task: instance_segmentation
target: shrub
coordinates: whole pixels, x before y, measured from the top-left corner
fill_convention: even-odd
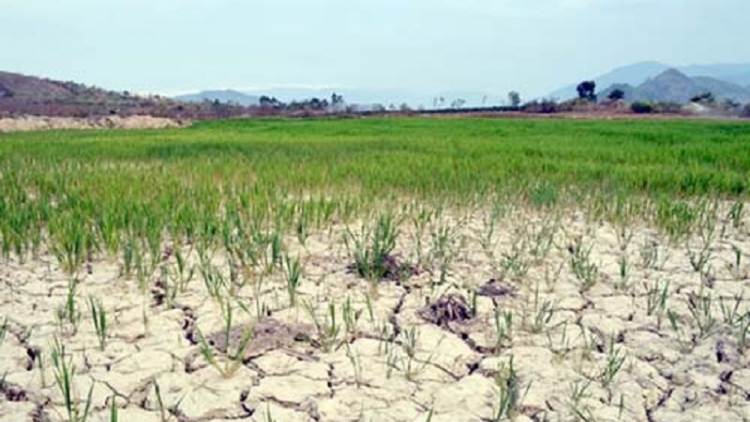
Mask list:
[[[633,113],[640,114],[646,114],[654,112],[654,108],[652,104],[648,102],[642,102],[638,101],[640,102],[634,102],[631,106],[631,110]]]

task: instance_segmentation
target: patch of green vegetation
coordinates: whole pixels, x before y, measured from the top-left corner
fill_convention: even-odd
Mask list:
[[[530,119],[515,120],[505,119],[374,118],[370,119],[271,120],[242,120],[203,122],[189,128],[151,131],[60,131],[0,134],[0,251],[5,257],[34,255],[46,240],[72,275],[95,254],[114,256],[128,246],[145,270],[157,266],[163,239],[199,241],[203,248],[240,242],[246,252],[261,248],[260,233],[320,227],[331,221],[345,221],[402,197],[467,204],[493,197],[514,196],[541,207],[593,198],[657,198],[658,219],[678,232],[684,211],[673,199],[689,200],[700,195],[745,200],[750,179],[750,124],[698,121],[617,121]]]

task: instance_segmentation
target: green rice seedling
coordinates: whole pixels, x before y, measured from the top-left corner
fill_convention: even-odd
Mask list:
[[[667,316],[674,333],[677,337],[677,339],[679,346],[679,350],[683,353],[689,353],[693,348],[693,344],[688,339],[684,331],[680,325],[681,323],[678,315],[672,310],[668,308],[667,312]]]
[[[89,298],[89,306],[93,323],[99,344],[99,348],[103,351],[105,348],[108,335],[108,324],[106,312],[101,302],[93,298]]]
[[[553,185],[547,182],[543,182],[535,185],[528,192],[527,199],[532,206],[539,209],[550,208],[558,202],[559,196],[557,188]]]
[[[435,215],[434,211],[428,209],[420,206],[411,219],[413,231],[412,232],[412,239],[414,244],[415,252],[414,260],[418,268],[422,268],[427,264],[425,255],[423,240],[427,226],[431,223]]]
[[[597,265],[591,261],[590,254],[594,246],[584,247],[582,238],[578,237],[574,245],[570,247],[571,256],[570,263],[572,272],[581,283],[581,289],[584,293],[587,291],[597,283],[599,279],[599,270]]]
[[[541,301],[539,287],[537,284],[533,297],[533,302],[530,306],[528,299],[527,300],[523,312],[523,325],[532,333],[539,333],[543,331],[548,324],[549,324],[555,313],[555,308],[553,302],[548,300]]]
[[[4,341],[9,328],[8,319],[6,316],[3,321],[2,325],[0,325],[0,344],[1,346]]]
[[[699,235],[700,241],[700,247],[695,251],[688,242],[686,246],[688,255],[692,268],[697,272],[702,273],[705,267],[711,259],[712,253],[711,246],[714,241],[717,234],[716,231],[718,205],[717,201],[711,204],[701,202],[698,206],[697,216],[694,223]]]
[[[276,422],[276,421],[272,415],[270,408],[270,406],[267,402],[266,414],[265,412],[264,418],[264,422]]]
[[[547,341],[548,347],[552,353],[556,355],[560,359],[565,358],[572,349],[570,345],[570,337],[568,336],[567,329],[568,325],[566,321],[562,325],[562,331],[559,336],[558,340],[554,341],[549,331],[547,334]]]
[[[622,368],[627,358],[621,348],[615,346],[615,340],[613,336],[610,342],[604,367],[601,372],[599,378],[603,388],[607,389],[611,385],[615,378]]]
[[[351,301],[348,296],[344,302],[343,302],[341,311],[342,317],[344,324],[345,331],[347,335],[352,336],[357,333],[357,328],[359,320],[362,314],[362,310],[355,310],[352,308]]]
[[[373,324],[375,323],[375,317],[373,308],[372,299],[371,295],[366,293],[365,296],[365,303],[370,323]]]
[[[114,395],[110,397],[110,422],[118,422],[119,420],[119,415],[118,410],[115,399]]]
[[[287,290],[291,306],[295,308],[297,301],[297,293],[300,282],[300,279],[302,271],[300,261],[298,257],[293,259],[286,255],[284,256],[284,267],[286,275],[287,285]]]
[[[731,222],[732,227],[739,230],[742,225],[745,208],[745,203],[742,201],[735,201],[732,205],[727,215],[727,219]]]
[[[500,350],[506,342],[511,343],[513,340],[513,314],[511,310],[506,310],[501,313],[499,309],[494,309],[494,322],[496,334],[495,337],[495,349],[497,353]]]
[[[540,264],[546,259],[555,243],[554,240],[556,234],[560,228],[559,220],[552,220],[554,221],[545,220],[541,225],[539,229],[535,230],[532,225],[530,229],[530,236],[527,242],[530,256],[531,256],[536,264]]]
[[[170,415],[177,417],[179,420],[179,408],[185,396],[184,395],[180,398],[173,404],[169,407],[165,406],[165,402],[164,402],[160,387],[157,381],[154,379],[153,381],[154,391],[157,401],[157,405],[159,410],[161,422],[168,422]]]
[[[744,316],[739,321],[737,330],[738,334],[738,348],[740,353],[744,354],[747,350],[749,345],[750,323],[750,312],[746,312]]]
[[[619,282],[615,286],[615,288],[621,291],[627,290],[629,286],[629,276],[630,264],[627,255],[623,253],[618,259],[619,271]]]
[[[731,300],[734,303],[725,303],[731,299],[723,297],[719,298],[719,305],[724,323],[728,325],[731,328],[736,327],[743,317],[739,309],[740,305],[744,302],[744,294],[740,292],[734,295]]]
[[[641,267],[645,269],[650,269],[657,270],[662,268],[667,258],[662,256],[660,252],[660,247],[657,241],[650,239],[646,239],[641,249],[640,254],[641,261],[640,262]]]
[[[698,293],[689,294],[687,300],[686,299],[688,310],[689,310],[698,329],[700,338],[705,338],[711,335],[716,325],[716,319],[714,318],[712,310],[713,306],[713,298],[711,294],[702,292],[704,291],[702,286]]]
[[[653,287],[646,282],[643,283],[646,290],[646,301],[647,315],[651,316],[655,315],[657,320],[657,327],[660,331],[662,320],[667,308],[666,306],[669,295],[669,280],[661,287],[659,281],[656,281]]]
[[[319,318],[317,306],[313,306],[309,301],[304,301],[303,304],[313,322],[315,328],[318,336],[318,341],[323,351],[327,353],[338,347],[341,343],[339,336],[341,332],[341,326],[337,323],[336,312],[336,308],[334,303],[330,303],[323,318]]]
[[[351,348],[349,341],[344,343],[346,350],[346,355],[350,362],[352,366],[354,374],[356,387],[360,389],[362,382],[362,371],[363,371],[360,357],[358,353]]]
[[[395,220],[392,214],[386,213],[379,216],[373,230],[363,225],[360,234],[356,235],[347,229],[345,240],[347,248],[352,252],[354,260],[354,268],[361,277],[376,282],[386,277],[391,269],[389,263],[389,258],[396,246],[396,242],[399,235],[399,222]]]
[[[495,415],[494,421],[513,420],[518,414],[523,400],[531,387],[531,383],[527,384],[525,390],[522,389],[520,377],[515,369],[514,362],[514,356],[511,355],[507,365],[503,364],[499,367],[495,379],[496,386],[498,387],[498,406]]]
[[[92,397],[94,385],[92,384],[89,390],[83,410],[80,406],[79,398],[74,390],[74,381],[76,374],[76,369],[71,358],[67,357],[65,346],[55,339],[55,343],[51,353],[51,358],[56,384],[62,396],[64,407],[66,411],[66,418],[67,422],[85,422],[88,418],[92,402]]]
[[[497,223],[500,216],[503,211],[503,209],[500,203],[495,203],[489,215],[485,215],[483,218],[483,228],[480,241],[481,246],[485,254],[491,263],[495,261],[495,250],[500,240],[496,238]]]
[[[204,285],[210,297],[219,303],[221,303],[224,296],[229,290],[228,281],[221,272],[221,270],[209,262],[206,262],[201,266],[200,270],[204,283]]]
[[[76,335],[82,316],[78,309],[76,297],[76,291],[79,281],[74,278],[68,280],[68,286],[65,301],[62,305],[57,308],[56,315],[60,329],[68,335]]]
[[[656,209],[655,222],[667,235],[674,244],[685,238],[691,233],[695,222],[698,217],[697,211],[686,202],[682,201],[675,201],[670,198],[663,197],[658,201]]]
[[[233,306],[227,301],[222,307],[223,314],[225,325],[224,338],[226,342],[226,358],[223,365],[219,363],[218,358],[200,330],[196,330],[198,336],[201,354],[206,362],[217,370],[223,378],[228,379],[232,377],[242,365],[254,331],[252,327],[246,328],[233,351],[231,342],[233,323]]]
[[[581,402],[585,399],[591,397],[589,390],[591,384],[590,380],[583,381],[579,380],[571,381],[570,387],[569,404],[572,412],[577,419],[581,421],[591,421],[593,417],[588,409],[581,409]]]
[[[526,233],[521,229],[517,229],[514,234],[513,240],[509,251],[502,254],[500,269],[504,274],[509,274],[518,279],[523,278],[528,272],[531,266],[531,262],[528,258],[529,254]]]
[[[449,270],[457,254],[458,245],[457,238],[459,225],[452,226],[445,223],[439,225],[431,234],[432,243],[431,248],[432,259],[433,265],[437,266],[439,274],[438,280],[433,282],[433,287],[436,285],[443,285],[447,280]]]
[[[137,253],[136,250],[138,248],[137,243],[131,239],[127,239],[123,247],[123,258],[122,275],[126,278],[131,278],[133,274],[135,266],[135,257]]]
[[[400,334],[402,349],[405,355],[402,369],[405,377],[409,381],[414,381],[417,376],[431,363],[436,351],[442,342],[442,338],[434,348],[434,351],[423,361],[417,360],[417,355],[419,348],[419,334],[416,327],[410,327],[403,330]]]

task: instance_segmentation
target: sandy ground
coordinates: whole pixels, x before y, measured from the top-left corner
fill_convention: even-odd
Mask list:
[[[124,129],[155,129],[181,127],[187,124],[186,122],[180,122],[172,119],[147,116],[137,116],[123,117],[115,116],[89,119],[79,118],[47,117],[26,116],[17,118],[0,118],[0,132],[11,132],[44,130],[63,129],[105,129],[109,128]]]
[[[488,216],[480,211],[431,222],[420,234],[404,221],[394,257],[423,263],[421,271],[405,280],[380,282],[376,289],[348,268],[353,259],[341,239],[346,228],[338,225],[311,235],[303,246],[295,236],[284,240],[289,253],[302,259],[303,273],[296,306],[291,306],[283,270],[249,278],[243,287],[235,286],[236,307],[229,349],[235,348],[246,327],[256,328],[240,364],[231,376],[221,376],[225,367],[222,307],[209,294],[199,271],[173,302],[164,298],[164,282],[175,268],[174,257],[165,254],[164,268],[149,276],[146,290],[121,275],[121,263],[101,259],[82,272],[76,293],[80,323],[59,323],[57,315],[65,301],[70,279],[47,254],[22,264],[13,259],[0,267],[3,290],[0,315],[8,324],[0,349],[0,374],[5,374],[0,397],[0,421],[66,420],[50,357],[55,337],[63,343],[76,368],[73,396],[82,403],[92,385],[92,421],[107,421],[113,400],[121,421],[404,421],[496,421],[503,396],[511,405],[501,418],[519,421],[750,421],[750,352],[742,347],[742,320],[750,309],[750,236],[747,220],[737,227],[720,220],[715,234],[671,243],[657,231],[643,224],[619,226],[588,220],[581,215],[515,211],[497,220],[493,235],[489,236]],[[104,350],[100,350],[87,303],[90,296],[101,300],[111,323]],[[218,357],[218,368],[208,364],[200,352],[199,333],[204,335]],[[707,262],[696,272],[689,257],[706,246]],[[658,306],[656,293],[668,285],[665,306]],[[226,260],[217,253],[212,265],[227,272]],[[338,330],[332,329],[329,307],[334,305]],[[438,242],[443,228],[454,234],[445,242]],[[438,284],[441,265],[448,268],[444,283]],[[348,298],[352,312],[343,311]],[[508,375],[511,362],[516,376]]]

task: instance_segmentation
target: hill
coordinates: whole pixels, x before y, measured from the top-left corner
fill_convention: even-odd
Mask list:
[[[218,101],[224,103],[231,103],[246,106],[254,106],[259,104],[260,96],[250,95],[234,90],[228,89],[226,90],[208,90],[195,93],[182,95],[174,97],[176,100],[189,102]]]
[[[625,99],[629,101],[650,101],[686,103],[695,96],[710,92],[718,99],[729,99],[743,103],[750,101],[750,90],[739,85],[710,77],[691,77],[676,69],[668,69],[635,87],[629,84],[615,84],[600,92],[598,97],[604,99],[615,89],[621,89],[625,94]]]
[[[158,117],[197,119],[234,116],[246,113],[247,109],[238,105],[182,102],[159,96],[139,96],[124,92],[111,91],[74,82],[61,81],[9,72],[0,71],[0,117],[21,115],[83,118],[87,117],[148,115]]]
[[[653,61],[645,61],[617,68],[607,73],[595,77],[587,76],[580,79],[593,79],[600,89],[616,84],[626,84],[634,87],[642,84],[668,70],[674,69],[691,78],[700,77],[705,77],[741,86],[745,89],[750,88],[750,63],[724,64],[699,64],[684,66],[671,66],[664,63]],[[552,92],[549,97],[561,100],[577,97],[576,89],[577,82]],[[714,84],[709,81],[703,81],[709,84]]]

